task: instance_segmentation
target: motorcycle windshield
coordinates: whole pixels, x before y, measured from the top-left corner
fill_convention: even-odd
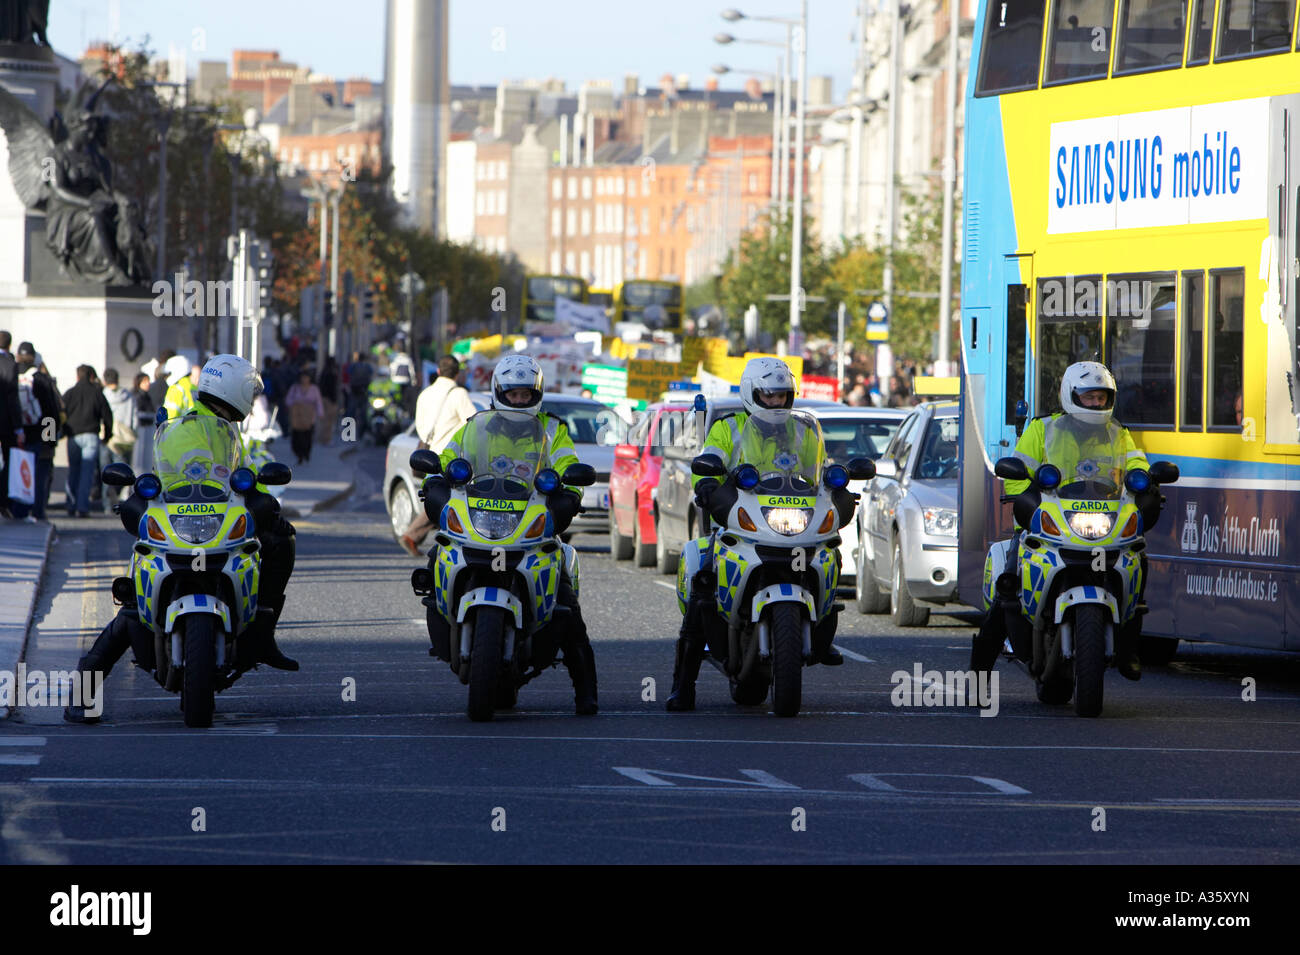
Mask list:
[[[156,431],[153,452],[153,471],[162,483],[165,501],[174,503],[194,501],[224,501],[230,498],[230,475],[241,465],[242,437],[234,425],[215,416],[191,414],[164,422]]]
[[[484,411],[472,417],[466,427],[462,449],[473,470],[467,492],[469,497],[525,501],[531,496],[535,478],[547,456],[546,436],[539,420],[531,415],[521,421],[496,411]]]
[[[766,494],[814,494],[820,481],[825,459],[825,448],[821,429],[816,419],[801,411],[792,411],[784,422],[774,425],[765,423],[750,415],[742,430],[733,468],[746,464],[753,465],[760,473],[759,489]]]
[[[1045,435],[1045,460],[1059,468],[1062,475],[1058,498],[1078,500],[1118,500],[1122,494],[1127,454],[1122,428],[1112,422],[1102,426],[1081,424],[1067,415],[1049,423]]]

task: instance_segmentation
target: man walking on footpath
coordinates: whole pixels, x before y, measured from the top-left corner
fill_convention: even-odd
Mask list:
[[[103,393],[113,415],[112,435],[100,453],[101,470],[110,463],[120,463],[131,464],[136,442],[136,424],[138,409],[137,399],[133,391],[120,387],[118,371],[113,368],[106,368],[103,377],[105,387]],[[105,490],[111,502],[115,504],[121,493],[120,488],[110,488]]]
[[[18,395],[18,375],[16,361],[9,351],[12,344],[11,332],[0,330],[0,514],[8,518],[8,462],[10,449],[14,447],[25,448],[25,437],[22,427],[22,418]]]
[[[464,374],[457,359],[449,355],[439,360],[438,376],[419,396],[416,407],[416,431],[421,440],[421,446],[440,452],[476,410],[464,385]],[[419,544],[433,525],[421,507],[401,538],[401,545],[413,556],[420,556]]]
[[[21,342],[17,349],[17,366],[19,373],[20,403],[22,407],[26,450],[36,453],[35,482],[35,501],[30,505],[14,502],[14,515],[30,522],[46,520],[46,508],[51,489],[53,476],[53,460],[56,452],[62,413],[61,400],[53,380],[41,368],[41,358],[30,342]]]
[[[69,515],[84,518],[89,516],[90,490],[98,475],[98,467],[100,443],[112,439],[113,415],[100,387],[94,383],[95,371],[91,366],[82,364],[76,369],[78,383],[64,393],[63,398],[67,419],[67,445],[70,495],[67,505]]]

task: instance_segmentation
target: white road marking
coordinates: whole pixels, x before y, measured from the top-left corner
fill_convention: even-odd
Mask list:
[[[56,807],[47,790],[27,787],[0,786],[0,839],[4,844],[7,858],[10,863],[68,864],[71,860],[65,853],[54,847],[65,839],[59,824]]]
[[[31,766],[40,764],[42,754],[34,753],[9,753],[0,755],[0,765]],[[35,736],[0,736],[0,746],[9,747],[42,747],[46,745],[46,738]]]
[[[42,746],[46,745],[46,738],[37,736],[0,736],[0,746]]]
[[[762,770],[750,769],[737,770],[749,779],[732,779],[629,767],[611,767],[616,773],[653,787],[675,787],[677,784],[663,777],[742,786],[755,787],[772,790],[798,790],[800,787],[782,780]]]
[[[873,660],[841,646],[835,646],[843,656],[859,662],[871,664],[876,662]]]
[[[675,591],[677,586],[673,583],[670,583],[666,581],[657,580],[651,581],[655,584]]]

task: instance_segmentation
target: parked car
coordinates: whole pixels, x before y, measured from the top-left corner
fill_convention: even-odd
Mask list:
[[[615,447],[610,480],[610,518],[609,525],[611,554],[615,560],[634,559],[636,566],[649,567],[655,562],[656,533],[654,504],[658,494],[664,447],[671,444],[683,433],[685,417],[693,413],[689,405],[678,403],[657,403],[650,406],[629,430],[626,442]]]
[[[879,459],[908,415],[910,409],[834,406],[812,409],[822,429],[828,464],[846,465],[853,458]],[[858,522],[856,514],[854,520],[840,530],[841,587],[855,586],[857,564],[855,555],[858,547]],[[854,481],[847,486],[850,491],[859,494],[859,511],[866,506],[867,481]]]
[[[859,509],[856,589],[858,609],[865,613],[882,613],[889,610],[896,625],[907,627],[926,625],[932,606],[957,601],[958,457],[959,412],[955,401],[923,403],[911,411],[876,464],[878,474],[869,484]]]
[[[691,411],[685,418],[681,438],[675,443],[664,448],[657,496],[654,501],[655,525],[655,566],[661,574],[675,573],[681,552],[686,542],[702,535],[702,524],[695,508],[691,468],[692,459],[699,454],[709,429],[719,419],[742,411],[742,403],[738,397],[709,399],[702,426],[699,421],[701,413]],[[795,399],[794,407],[815,413],[820,409],[845,407],[837,403],[808,399]]]
[[[584,489],[582,512],[577,515],[564,535],[566,542],[572,534],[585,532],[607,534],[609,523],[609,479],[614,457],[614,447],[625,439],[628,425],[618,414],[599,401],[571,395],[545,394],[541,410],[557,417],[566,424],[580,462],[592,466],[596,472],[596,483]],[[403,534],[418,505],[418,483],[409,467],[410,454],[419,447],[413,424],[389,441],[385,463],[384,494],[395,538]],[[481,411],[490,407],[490,394],[483,392],[471,392],[470,397],[476,409]]]

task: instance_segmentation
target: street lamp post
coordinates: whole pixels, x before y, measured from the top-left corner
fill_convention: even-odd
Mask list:
[[[787,124],[783,123],[784,101],[782,97],[782,83],[784,75],[784,57],[778,56],[776,73],[738,69],[721,64],[714,65],[711,70],[716,74],[721,75],[731,72],[765,77],[771,80],[773,92],[773,125],[770,174],[770,194],[769,235],[775,235],[778,210],[782,210],[783,194],[780,190],[781,177],[779,172],[782,167],[781,156],[782,130]]]
[[[802,285],[802,260],[804,153],[804,134],[807,64],[806,58],[807,36],[807,0],[801,0],[798,19],[777,17],[749,16],[733,8],[722,11],[722,19],[732,22],[745,19],[783,24],[786,28],[786,81],[788,90],[790,57],[790,47],[797,26],[798,80],[796,108],[794,197],[791,251],[790,311],[788,343],[790,353],[798,355],[802,352],[801,314],[805,301]],[[721,43],[734,42],[735,38],[722,33],[714,39]],[[781,184],[783,191],[788,180],[788,173],[783,171]],[[789,161],[788,150],[783,148],[783,167]],[[783,139],[788,139],[788,132],[784,131]],[[765,41],[740,41],[761,43]]]

